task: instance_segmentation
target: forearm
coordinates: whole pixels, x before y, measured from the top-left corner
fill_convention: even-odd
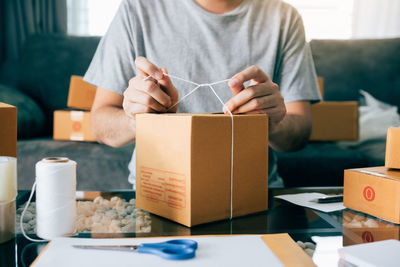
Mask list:
[[[114,147],[120,147],[129,143],[133,142],[135,138],[135,132],[134,121],[126,115],[123,109],[115,106],[104,106],[92,111],[91,119],[92,129],[92,133],[98,142]]]
[[[311,133],[311,118],[307,116],[295,114],[287,114],[283,120],[271,131],[269,133],[269,143],[272,148],[277,151],[282,152],[287,152],[294,151],[298,150],[302,148],[307,144],[309,137]]]

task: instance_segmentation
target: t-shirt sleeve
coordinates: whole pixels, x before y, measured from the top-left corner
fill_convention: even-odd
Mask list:
[[[305,38],[305,33],[303,23],[301,17],[294,8],[292,8],[289,17],[288,27],[283,32],[281,41],[282,45],[277,70],[274,81],[277,82],[280,87],[281,93],[284,98],[286,103],[297,101],[305,101],[318,102],[321,98],[318,88],[317,77],[311,51],[310,47]]]
[[[99,44],[89,67],[84,77],[85,81],[96,86],[115,92],[122,95],[128,85],[130,79],[135,76],[135,53],[134,44],[134,27],[131,8],[128,1],[124,0],[121,4],[107,32],[102,38]]]

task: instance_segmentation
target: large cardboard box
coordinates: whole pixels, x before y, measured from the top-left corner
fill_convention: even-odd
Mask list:
[[[91,110],[92,105],[95,97],[97,88],[94,86],[84,81],[82,77],[73,75],[70,80],[70,84],[68,98],[67,106],[71,108],[86,110]]]
[[[136,206],[140,208],[190,227],[199,224],[229,218],[232,204],[232,212],[234,217],[267,210],[268,188],[268,116],[259,114],[255,115],[234,115],[233,183],[231,184],[231,168],[232,124],[231,117],[223,114],[141,114],[136,116]],[[231,185],[233,193],[231,204]]]
[[[383,221],[376,218],[371,218],[370,216],[366,215],[357,214],[349,211],[343,211],[343,246],[346,246],[360,244],[374,242],[392,239],[400,240],[400,227],[394,224]]]
[[[17,156],[17,107],[0,102],[0,156],[4,156],[15,157]]]
[[[91,134],[91,130],[90,111],[59,110],[54,112],[54,127],[53,138],[56,140],[62,140],[85,141],[96,141]]]
[[[400,172],[391,170],[384,167],[373,167],[371,168],[366,168],[345,170],[344,175],[344,206],[359,211],[366,213],[391,222],[399,224],[400,222]]]
[[[312,105],[312,132],[309,140],[318,141],[345,141],[343,140],[353,141],[358,140],[359,133],[358,110],[358,102],[354,101],[347,102],[321,102]]]
[[[388,129],[387,134],[386,150],[385,163],[385,167],[390,168],[396,169],[400,169],[400,127],[393,127]]]

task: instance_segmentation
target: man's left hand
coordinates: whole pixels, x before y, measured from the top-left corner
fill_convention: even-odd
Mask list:
[[[268,114],[270,125],[272,129],[282,121],[286,114],[286,107],[284,101],[284,99],[279,90],[279,86],[275,83],[273,83],[269,76],[262,71],[258,66],[252,66],[235,75],[230,79],[229,84],[232,90],[234,96],[227,102],[224,108],[224,112],[228,114],[227,108],[234,114],[245,113],[250,114],[248,113]],[[250,86],[246,87],[243,84],[248,81],[250,81]]]

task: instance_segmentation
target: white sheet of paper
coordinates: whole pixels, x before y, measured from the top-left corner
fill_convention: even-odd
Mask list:
[[[345,247],[339,250],[339,253],[342,259],[347,260],[345,261],[357,266],[374,267],[384,266],[387,267],[395,267],[399,266],[400,260],[400,241],[396,240],[386,240],[382,241],[362,244]]]
[[[317,266],[332,267],[338,267],[338,265],[340,258],[337,252],[342,247],[343,241],[343,236],[330,236],[328,237],[312,236],[312,240],[316,243],[316,248],[312,258],[314,262]]]
[[[61,267],[66,266],[83,266],[87,267],[92,266],[116,266],[120,267],[125,266],[147,266],[145,267],[160,266],[164,267],[173,266],[205,266],[209,267],[216,266],[238,266],[242,267],[259,266],[266,265],[275,267],[284,266],[276,256],[262,240],[260,235],[254,235],[250,236],[206,237],[198,237],[194,236],[189,238],[198,242],[198,247],[195,258],[181,261],[176,261],[166,260],[157,256],[148,254],[142,254],[136,252],[93,250],[73,248],[72,245],[133,245],[143,243],[160,242],[171,240],[171,238],[123,239],[100,239],[78,238],[57,238],[52,241],[47,249],[40,257],[34,266],[36,267],[53,266]]]
[[[277,198],[282,199],[290,202],[294,204],[318,210],[325,212],[331,212],[341,210],[346,208],[343,206],[343,202],[333,203],[322,203],[324,204],[319,203],[311,202],[311,200],[318,198],[326,197],[327,195],[320,193],[301,193],[297,194],[291,194],[276,196],[274,197]]]

